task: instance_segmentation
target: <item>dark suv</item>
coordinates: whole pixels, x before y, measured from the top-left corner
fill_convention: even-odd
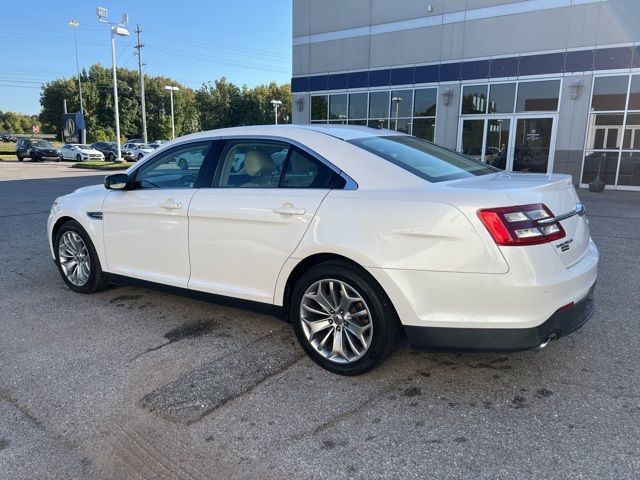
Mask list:
[[[111,161],[115,161],[117,154],[117,146],[116,142],[104,142],[100,141],[92,144],[91,147],[96,150],[97,150],[104,154],[106,160]],[[125,160],[134,161],[138,159],[135,153],[126,149],[121,148],[121,154]]]
[[[56,161],[60,161],[60,151],[49,142],[41,139],[20,139],[16,145],[16,153],[18,161],[22,161],[26,157],[30,157],[32,161],[41,161],[48,158]]]

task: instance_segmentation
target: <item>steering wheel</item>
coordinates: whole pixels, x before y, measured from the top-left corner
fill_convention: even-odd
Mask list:
[[[176,186],[178,187],[182,187],[187,188],[193,186],[197,177],[195,174],[187,174],[180,176],[176,181]]]

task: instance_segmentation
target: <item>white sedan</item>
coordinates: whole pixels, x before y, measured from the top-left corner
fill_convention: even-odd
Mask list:
[[[142,143],[126,143],[122,148],[126,150],[131,151],[133,155],[137,160],[141,160],[145,156],[153,152],[154,148],[146,144]]]
[[[78,144],[65,144],[60,150],[60,156],[62,160],[66,160],[87,161],[92,160],[97,161],[104,160],[104,154],[88,145]]]
[[[599,252],[591,239],[585,212],[567,175],[508,173],[414,137],[390,131],[348,126],[288,126],[235,127],[182,137],[124,172],[108,175],[103,185],[83,188],[54,201],[47,224],[51,250],[65,284],[79,293],[95,292],[113,283],[133,283],[159,287],[195,297],[284,312],[303,348],[321,366],[336,373],[354,375],[369,370],[388,355],[398,335],[404,333],[413,348],[506,351],[540,347],[582,326],[591,316]],[[183,170],[177,162],[186,155],[199,158]]]

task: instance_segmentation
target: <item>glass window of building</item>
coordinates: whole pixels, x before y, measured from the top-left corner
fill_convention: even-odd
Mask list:
[[[328,95],[317,95],[311,97],[311,121],[326,121],[328,117]]]
[[[414,118],[412,126],[412,134],[415,136],[426,140],[433,141],[435,140],[435,117],[430,118]]]
[[[369,95],[369,118],[389,118],[389,105],[390,91],[385,91],[383,92],[371,92]]]
[[[518,85],[517,105],[516,112],[545,111],[557,111],[559,98],[560,80],[547,80],[543,81],[521,82]]]
[[[336,95],[330,95],[329,100],[329,119],[331,120],[344,121],[346,124],[347,114],[347,94],[338,94]]]
[[[488,108],[488,113],[513,113],[514,109],[516,85],[515,83],[506,83],[502,84],[491,84],[490,89]]]
[[[589,126],[581,180],[581,184],[587,184],[598,177],[610,186],[630,187],[636,189],[640,187],[640,75],[595,77],[591,102],[592,112],[589,118]]]
[[[390,103],[391,118],[407,118],[412,116],[413,106],[413,90],[406,89],[408,90],[399,90],[391,91],[391,105]]]
[[[488,85],[484,84],[485,85],[467,85],[463,86],[462,94],[461,111],[462,114],[484,114],[487,110]]]
[[[354,94],[349,94],[349,102],[348,119],[367,119],[367,93],[356,93]]]
[[[369,119],[367,123],[367,126],[372,128],[381,129],[388,129],[389,127],[389,121],[386,119]]]
[[[612,111],[625,109],[628,83],[629,79],[628,75],[623,76],[607,77],[599,77],[594,79],[593,93],[592,97],[591,108],[597,111]]]
[[[423,89],[416,89],[414,97],[414,108],[413,115],[417,117],[428,117],[436,115],[437,101],[437,88],[427,88]]]
[[[628,107],[629,110],[640,110],[640,75],[634,75],[631,80],[629,96]]]

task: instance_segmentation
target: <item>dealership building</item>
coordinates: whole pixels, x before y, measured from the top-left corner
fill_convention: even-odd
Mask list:
[[[640,190],[640,0],[293,0],[293,123],[344,123],[403,131],[447,146],[506,170],[529,172],[555,172],[572,174],[576,184],[585,187],[599,175],[611,189]]]

